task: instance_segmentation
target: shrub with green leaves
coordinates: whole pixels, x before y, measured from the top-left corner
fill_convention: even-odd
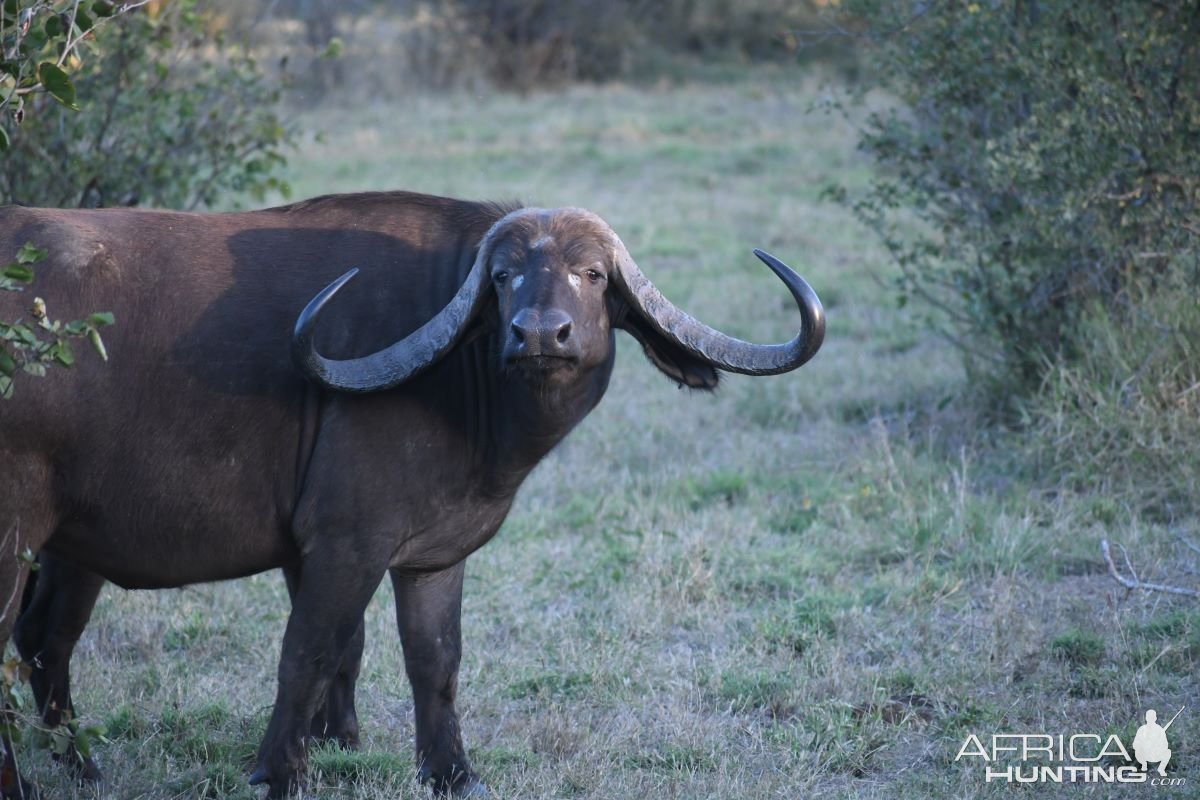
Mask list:
[[[867,194],[854,199],[859,216],[881,234],[901,268],[901,299],[920,297],[942,310],[939,319],[979,373],[999,379],[1004,393],[1036,390],[1050,365],[1075,361],[1092,348],[1089,328],[1080,321],[1102,313],[1117,328],[1169,326],[1152,315],[1164,296],[1195,295],[1200,282],[1200,1],[1162,3],[1139,0],[1081,3],[1004,0],[929,3],[906,0],[852,0],[843,6],[873,30],[876,71],[905,104],[873,116],[863,133],[862,146],[885,170]]]
[[[184,0],[138,8],[96,24],[102,12],[112,14],[135,4],[6,1],[4,37],[6,47],[16,43],[21,58],[3,62],[0,85],[21,93],[18,106],[1,120],[10,144],[0,163],[0,197],[9,202],[53,207],[131,205],[190,209],[209,205],[233,192],[261,198],[270,190],[288,194],[288,186],[277,174],[293,135],[278,113],[280,87],[267,80],[257,61],[227,39],[203,2]],[[50,77],[41,87],[26,86],[35,76]],[[74,48],[64,59],[62,49]]]
[[[107,351],[98,328],[113,324],[114,318],[110,312],[94,312],[85,319],[65,322],[52,319],[48,312],[46,302],[40,297],[34,297],[29,308],[29,319],[18,318],[10,322],[0,320],[0,399],[10,399],[14,392],[14,377],[19,372],[39,377],[45,376],[47,366],[71,367],[76,360],[70,342],[71,338],[86,338],[101,358],[107,361]],[[17,252],[13,261],[0,270],[0,291],[22,291],[34,278],[33,266],[47,256],[48,252],[27,242]]]

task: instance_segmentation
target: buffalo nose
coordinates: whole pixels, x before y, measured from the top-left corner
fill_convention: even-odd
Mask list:
[[[549,309],[540,311],[526,308],[519,311],[514,317],[511,323],[511,331],[516,342],[529,355],[550,355],[559,354],[564,351],[571,337],[573,322],[569,315],[558,309]]]

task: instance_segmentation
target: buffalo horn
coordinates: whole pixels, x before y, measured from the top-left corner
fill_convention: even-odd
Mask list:
[[[752,375],[779,374],[798,368],[814,356],[822,344],[825,326],[824,310],[818,296],[808,283],[785,264],[769,254],[757,249],[753,251],[786,285],[798,305],[801,319],[798,335],[786,343],[764,345],[746,342],[720,332],[696,320],[667,300],[643,273],[618,238],[617,281],[630,303],[655,329],[693,355],[722,370]]]
[[[321,311],[344,285],[354,277],[358,270],[352,269],[325,288],[312,299],[298,317],[292,339],[293,361],[304,375],[327,388],[350,392],[369,392],[385,390],[400,384],[433,365],[455,346],[487,300],[490,275],[487,264],[493,242],[498,232],[512,217],[528,210],[517,210],[503,217],[492,226],[481,241],[475,261],[466,279],[450,302],[436,315],[414,332],[384,349],[360,358],[336,360],[321,356],[315,349],[313,334]]]

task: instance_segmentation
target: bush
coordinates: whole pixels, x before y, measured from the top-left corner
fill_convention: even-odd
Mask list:
[[[812,0],[669,0],[649,4],[640,0],[585,0],[569,3],[540,0],[459,0],[448,7],[483,44],[488,78],[502,88],[525,89],[574,81],[605,81],[636,75],[641,67],[674,56],[752,60],[783,59],[798,47],[794,30],[810,26],[816,18]]]
[[[880,232],[901,268],[901,298],[919,297],[942,311],[941,323],[963,350],[974,371],[999,380],[997,396],[1028,395],[1040,387],[1048,369],[1089,357],[1097,343],[1091,322],[1099,315],[1118,330],[1180,331],[1154,312],[1171,305],[1170,297],[1194,297],[1200,284],[1200,185],[1200,4],[1115,0],[1104,3],[1045,3],[1034,0],[923,3],[904,0],[851,0],[844,9],[866,21],[877,37],[873,54],[878,75],[904,102],[905,107],[871,116],[861,147],[886,168],[886,176],[855,202],[861,218]],[[1155,335],[1121,335],[1122,362],[1135,372],[1150,353],[1126,349],[1138,341],[1154,347]]]
[[[0,166],[0,196],[7,202],[54,207],[132,205],[191,209],[212,204],[233,191],[261,199],[268,190],[289,191],[277,174],[293,136],[276,111],[281,89],[268,84],[255,61],[230,44],[196,0],[156,4],[108,20],[78,47],[78,64],[69,76],[72,103],[66,105],[50,93],[29,94],[24,98],[21,124],[7,114],[2,123],[12,143]],[[34,25],[62,27],[61,15],[51,14],[35,19]],[[55,43],[46,41],[47,58],[53,57]],[[46,40],[44,34],[33,41],[34,46]]]
[[[1123,325],[1099,308],[1084,316],[1077,332],[1090,343],[1084,355],[1072,362],[1051,365],[1042,391],[1026,404],[1025,459],[1039,476],[1052,476],[1060,488],[1072,492],[1097,492],[1108,501],[1168,523],[1195,511],[1200,492],[1200,353],[1200,299],[1180,295],[1139,309],[1158,324]]]
[[[266,19],[257,32],[262,50],[288,55],[297,73],[310,75],[304,90],[314,94],[336,89],[337,102],[364,102],[400,96],[411,90],[490,87],[520,91],[562,86],[577,81],[646,80],[670,74],[696,75],[699,61],[789,60],[798,49],[807,60],[831,55],[818,43],[798,40],[797,31],[816,27],[816,8],[829,0],[578,0],[564,3],[547,0],[449,0],[435,4],[424,0],[248,0],[224,11],[230,19]],[[332,40],[338,43],[336,60],[322,57]]]

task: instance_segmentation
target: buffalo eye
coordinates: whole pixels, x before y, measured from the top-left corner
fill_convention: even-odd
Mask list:
[[[599,282],[604,276],[598,270],[592,269],[587,269],[585,274],[589,281],[594,284]]]
[[[502,285],[507,281],[509,274],[507,270],[497,270],[492,276],[495,283]]]

